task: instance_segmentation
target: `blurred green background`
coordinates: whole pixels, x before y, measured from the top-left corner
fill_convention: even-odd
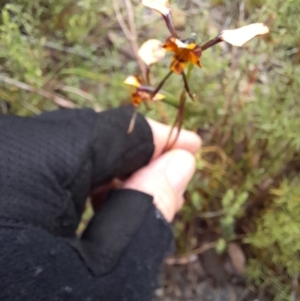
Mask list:
[[[300,4],[299,0],[192,0],[172,1],[174,24],[180,36],[187,37],[194,32],[202,43],[217,35],[222,28],[233,28],[255,22],[266,22],[270,28],[270,35],[254,39],[241,48],[221,44],[203,53],[201,60],[203,69],[194,68],[190,81],[190,88],[196,95],[196,103],[187,100],[184,127],[200,134],[203,140],[203,148],[197,156],[197,172],[186,194],[186,205],[176,220],[175,227],[178,254],[196,253],[204,244],[211,243],[217,254],[226,254],[230,242],[236,242],[247,260],[245,275],[253,283],[272,294],[276,300],[297,300],[300,268],[300,187],[299,183],[300,159]],[[130,94],[123,82],[127,76],[140,71],[133,50],[151,37],[165,41],[169,33],[159,14],[147,10],[138,1],[110,0],[16,0],[11,1],[0,1],[1,14],[0,33],[0,112],[4,114],[33,115],[63,107],[90,107],[98,110],[111,108],[130,103]],[[182,90],[181,77],[173,75],[164,87],[173,103],[154,103],[148,109],[141,105],[140,112],[159,121],[172,124],[176,114],[176,102]],[[167,72],[170,60],[169,56],[152,68],[152,81],[156,85]],[[211,237],[204,234],[215,233]]]

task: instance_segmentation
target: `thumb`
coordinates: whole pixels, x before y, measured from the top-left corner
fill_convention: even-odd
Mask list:
[[[124,184],[124,188],[137,190],[153,196],[153,201],[155,205],[160,211],[168,222],[172,221],[176,213],[183,206],[183,194],[195,171],[195,167],[196,165],[194,156],[190,152],[183,150],[172,150],[156,159],[149,164],[132,175]]]

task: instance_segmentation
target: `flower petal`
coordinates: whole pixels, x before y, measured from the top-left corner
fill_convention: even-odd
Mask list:
[[[138,92],[136,92],[131,95],[131,99],[133,106],[138,107],[141,103],[142,102],[142,98]]]
[[[147,7],[153,9],[157,11],[163,15],[166,16],[170,14],[170,4],[168,0],[142,0],[142,4]]]
[[[189,62],[190,62],[195,65],[196,65],[201,68],[202,68],[202,66],[199,58],[194,52],[190,52],[189,57]]]
[[[137,93],[140,98],[141,101],[158,101],[163,99],[166,97],[162,94],[158,93],[153,97],[155,98],[151,99],[151,92],[141,89],[143,90],[139,90]]]
[[[178,52],[178,47],[175,41],[177,40],[173,37],[171,37],[167,39],[165,43],[162,47],[168,51],[170,51],[176,53]]]
[[[138,87],[142,84],[141,83],[139,79],[135,76],[131,75],[132,76],[128,76],[123,83],[131,86]]]
[[[188,62],[182,62],[178,60],[174,57],[171,63],[170,68],[173,72],[177,74],[181,74],[183,71],[187,63]]]
[[[265,34],[269,32],[269,28],[265,25],[262,23],[254,23],[237,29],[229,30],[223,30],[220,35],[221,38],[228,43],[234,46],[241,46],[256,36]]]
[[[162,44],[159,40],[155,39],[150,39],[143,43],[138,52],[139,57],[145,62],[145,64],[149,66],[163,59],[167,50],[163,46],[162,48]]]
[[[165,95],[158,93],[157,93],[152,100],[155,101],[159,101],[165,98]]]

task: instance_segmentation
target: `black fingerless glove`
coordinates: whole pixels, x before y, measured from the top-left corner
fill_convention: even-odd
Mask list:
[[[0,116],[0,300],[11,301],[59,300],[86,301],[102,300],[106,301],[139,300],[151,300],[159,268],[171,244],[172,234],[169,226],[153,205],[151,196],[132,190],[115,190],[110,193],[103,207],[95,215],[80,239],[75,234],[87,197],[93,188],[108,183],[114,178],[126,177],[149,162],[154,150],[152,134],[149,126],[142,116],[138,116],[134,131],[128,135],[127,130],[132,113],[131,108],[121,108],[100,113],[88,109],[55,111],[31,118],[12,116]]]

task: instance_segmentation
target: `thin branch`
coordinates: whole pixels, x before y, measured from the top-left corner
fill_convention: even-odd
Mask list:
[[[0,110],[1,114],[8,114],[9,112],[9,103],[7,101],[1,100],[0,101]]]
[[[69,100],[58,95],[57,94],[46,91],[39,88],[35,88],[27,84],[8,77],[2,74],[0,74],[0,81],[1,81],[7,84],[12,85],[26,91],[34,93],[39,95],[52,101],[56,104],[61,107],[68,108],[74,108],[75,104]]]
[[[59,51],[68,53],[80,56],[86,59],[90,59],[90,56],[85,53],[84,49],[75,49],[74,47],[70,47],[64,46],[54,42],[50,41],[45,41],[41,42],[41,41],[35,38],[30,36],[23,35],[20,37],[25,40],[32,44],[39,43],[46,48],[53,49]]]
[[[199,217],[204,218],[212,218],[217,217],[223,215],[224,215],[224,210],[218,210],[220,211],[211,212],[201,213],[199,216]]]
[[[299,284],[298,283],[298,279],[299,275],[297,273],[292,276],[292,288],[291,297],[291,301],[295,301],[298,300],[298,295],[299,287],[298,289]]]
[[[40,114],[41,112],[42,111],[38,109],[34,106],[28,102],[24,101],[21,101],[21,104],[29,111],[35,114],[36,115]]]
[[[240,1],[239,8],[239,23],[242,24],[244,23],[245,17],[245,3],[244,1]]]
[[[114,0],[113,3],[114,10],[119,24],[124,34],[129,41],[130,41],[132,49],[134,53],[134,56],[137,61],[140,70],[142,74],[143,79],[146,83],[146,67],[144,63],[140,58],[138,54],[139,47],[138,44],[138,39],[137,32],[134,15],[131,0],[125,0],[125,2],[128,18],[129,27],[127,26],[121,13],[120,8],[117,2],[117,0]]]
[[[135,56],[139,66],[140,70],[142,74],[143,80],[146,81],[146,74],[147,72],[145,63],[142,61],[138,54],[139,49],[138,40],[137,28],[136,27],[134,14],[132,5],[131,0],[125,0],[126,10],[127,8],[128,20],[132,38],[131,43],[134,53]]]
[[[119,24],[124,34],[129,41],[132,41],[132,35],[127,25],[126,24],[120,11],[120,8],[117,2],[117,0],[113,0],[112,2],[116,17]]]
[[[135,19],[133,11],[133,9],[132,5],[131,0],[125,0],[125,3],[128,15],[128,20],[131,34],[132,40],[133,41],[137,41],[137,31],[135,23]]]
[[[206,251],[215,247],[217,242],[215,241],[206,244],[198,248],[191,251],[185,253],[176,257],[166,259],[166,264],[170,265],[177,264],[177,262],[182,262],[182,259],[185,258],[193,257],[193,255],[198,255]]]
[[[63,85],[60,85],[56,88],[65,92],[73,93],[87,100],[92,104],[94,109],[98,112],[102,110],[101,109],[97,102],[97,99],[92,95],[76,87],[67,86]]]
[[[133,131],[135,124],[137,116],[137,109],[135,106],[133,114],[131,118],[130,123],[128,128],[127,133],[131,133]]]

